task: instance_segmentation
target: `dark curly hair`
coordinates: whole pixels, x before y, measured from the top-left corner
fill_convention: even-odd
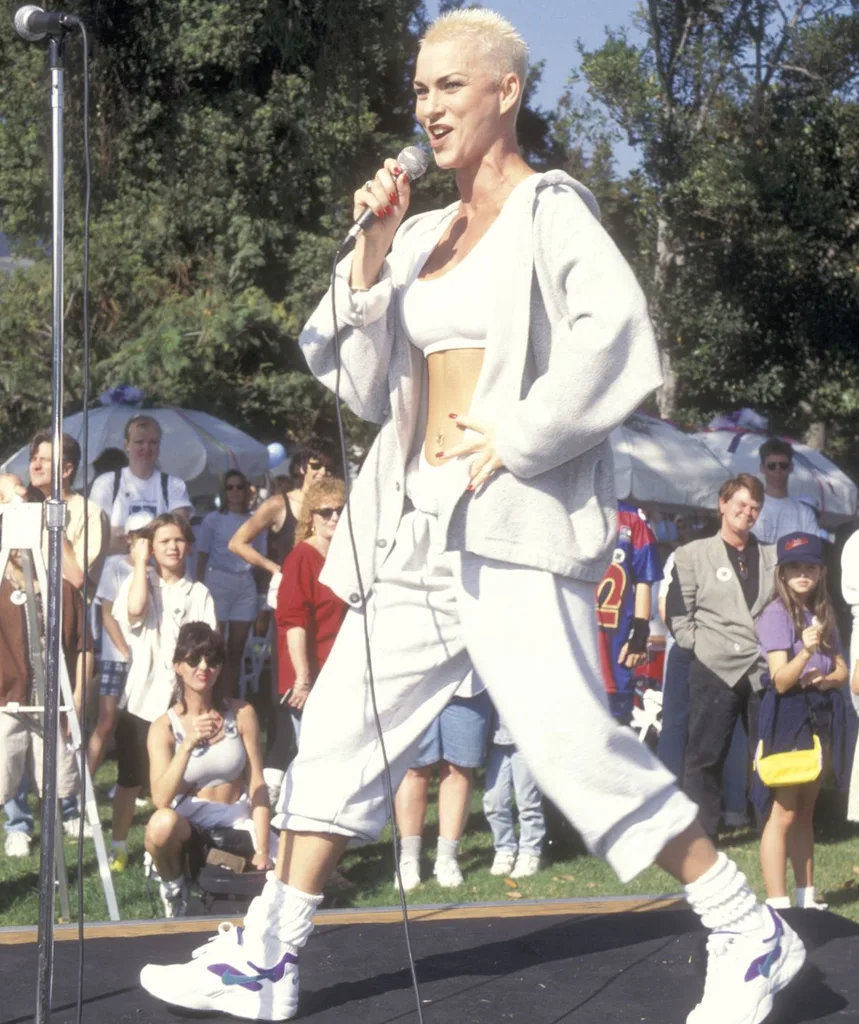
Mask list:
[[[184,662],[205,658],[210,667],[222,667],[225,660],[225,646],[222,637],[206,623],[199,621],[184,623],[180,628],[173,657],[174,667]],[[216,680],[212,692],[212,704],[216,709],[225,705],[226,699],[224,678],[222,672]],[[183,714],[188,710],[184,695],[184,684],[177,672],[171,703],[179,705]]]

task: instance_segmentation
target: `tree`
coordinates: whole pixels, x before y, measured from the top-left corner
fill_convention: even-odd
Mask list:
[[[821,0],[647,0],[638,19],[645,41],[634,45],[625,32],[610,33],[603,48],[583,55],[583,74],[591,99],[642,153],[641,175],[629,186],[637,195],[639,234],[638,262],[644,276],[662,347],[667,382],[660,403],[663,414],[696,418],[740,404],[753,404],[782,427],[800,432],[814,425],[838,423],[850,438],[859,437],[856,390],[849,383],[857,368],[853,340],[859,327],[859,284],[855,270],[857,261],[856,86],[859,28],[852,5]],[[599,127],[590,110],[578,103],[571,123]]]
[[[298,330],[326,282],[333,239],[345,232],[350,212],[343,202],[361,173],[375,167],[380,153],[396,152],[413,134],[409,72],[423,8],[419,0],[169,0],[82,0],[75,6],[93,36],[92,83],[93,220],[92,225],[92,364],[94,391],[119,382],[139,384],[156,403],[181,402],[225,415],[266,436],[331,435],[333,401],[307,374],[295,344]],[[43,53],[3,35],[0,48],[0,225],[14,239],[16,253],[34,258],[33,268],[0,280],[0,424],[9,442],[44,422],[48,400],[50,285],[44,240],[50,236],[47,79]],[[80,408],[82,166],[79,50],[72,43],[67,101],[67,183],[68,405]],[[0,12],[9,24],[16,4],[3,0]]]

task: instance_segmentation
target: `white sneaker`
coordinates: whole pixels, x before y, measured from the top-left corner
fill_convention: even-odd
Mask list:
[[[153,996],[171,1005],[194,1010],[212,1010],[247,1019],[269,1021],[281,1021],[293,1018],[297,1014],[299,987],[298,957],[286,952],[271,968],[250,962],[244,943],[245,929],[225,922],[219,925],[217,934],[193,952],[191,962],[166,966],[148,964],[141,970],[140,981],[143,988]]]
[[[409,892],[421,885],[420,866],[419,860],[412,858],[404,858],[400,860],[399,868],[404,892]],[[395,872],[394,879],[394,887],[398,887],[399,883]]]
[[[510,876],[514,879],[532,876],[538,873],[541,867],[541,858],[537,855],[525,853],[521,853],[517,856],[515,867]]]
[[[163,905],[166,918],[171,919],[187,915],[189,893],[187,885],[183,878],[182,883],[160,882],[159,890]]]
[[[712,931],[707,944],[708,956],[707,973],[703,999],[687,1018],[687,1024],[761,1024],[771,1013],[774,994],[785,988],[801,969],[806,957],[805,946],[793,930],[772,908],[764,907],[764,914],[768,922],[767,930],[755,936],[725,931]]]
[[[447,857],[440,860],[436,860],[434,868],[434,874],[440,886],[447,888],[454,888],[464,884],[464,879],[457,861],[452,858]]]
[[[4,847],[6,857],[26,857],[30,855],[31,851],[31,836],[27,833],[18,831],[6,832]]]
[[[516,852],[511,850],[498,850],[495,854],[493,862],[490,868],[490,873],[494,876],[509,876],[513,870],[516,860]]]
[[[80,833],[80,817],[76,817],[70,819],[64,820],[62,824],[63,830],[66,835],[71,838],[77,840]],[[92,838],[92,826],[87,820],[84,824],[83,834],[85,838]]]

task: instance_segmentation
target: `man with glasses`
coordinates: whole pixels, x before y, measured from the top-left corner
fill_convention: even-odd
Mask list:
[[[676,551],[674,572],[666,601],[668,624],[678,645],[693,654],[689,677],[689,720],[683,789],[699,805],[699,820],[711,838],[715,838],[721,811],[722,774],[737,720],[743,715],[751,751],[756,743],[761,677],[766,667],[755,629],[755,620],[771,597],[776,556],[775,546],[760,544],[752,533],[764,500],[764,488],[758,479],[748,474],[741,474],[723,484],[719,492],[720,530],[715,536],[690,542]]]
[[[760,470],[765,482],[765,501],[752,533],[763,544],[776,544],[779,538],[793,532],[818,533],[818,524],[813,510],[806,504],[788,495],[789,478],[793,468],[793,449],[790,443],[778,438],[770,438],[759,448]]]

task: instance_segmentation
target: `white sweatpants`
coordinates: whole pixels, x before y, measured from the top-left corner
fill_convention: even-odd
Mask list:
[[[598,663],[593,585],[476,556],[439,553],[436,515],[414,509],[403,515],[392,550],[371,590],[367,609],[377,704],[395,791],[413,759],[423,732],[442,710],[473,665],[544,792],[562,809],[592,851],[607,860],[622,880],[628,880],[652,863],[665,844],[694,822],[698,808],[676,788],[674,778],[629,729],[618,726],[607,710]],[[293,831],[332,833],[368,840],[376,839],[386,823],[382,757],[373,715],[366,665],[363,612],[350,609],[337,640],[305,706],[300,747],[281,792],[279,824]]]

